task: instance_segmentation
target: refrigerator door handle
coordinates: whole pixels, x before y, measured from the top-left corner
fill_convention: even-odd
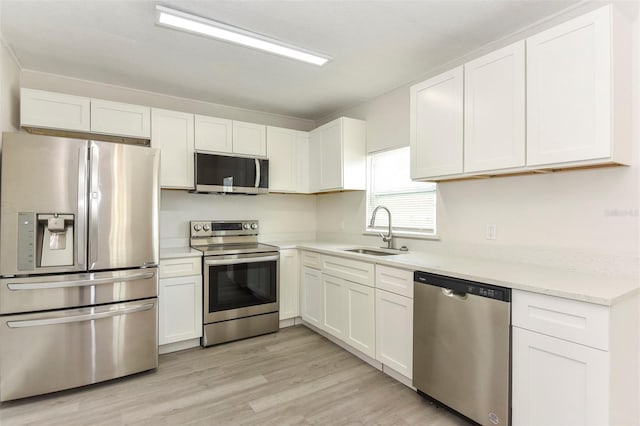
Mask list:
[[[92,142],[90,148],[90,181],[89,206],[90,213],[89,222],[89,270],[96,266],[95,265],[98,259],[98,216],[100,199],[98,174],[99,154],[99,147]]]
[[[80,269],[84,269],[86,261],[86,228],[87,206],[87,147],[85,147],[79,151],[78,186],[78,209],[76,221],[76,240],[77,264]]]
[[[84,315],[79,315],[56,318],[54,318],[31,320],[9,321],[6,323],[9,328],[22,328],[44,326],[88,321],[105,318],[129,314],[148,310],[154,307],[154,303],[148,303],[146,304],[110,311]]]
[[[9,290],[34,290],[51,289],[75,287],[80,287],[107,284],[153,278],[155,272],[146,272],[129,276],[113,277],[109,277],[83,280],[79,280],[56,282],[46,282],[24,283],[12,283],[6,285]]]

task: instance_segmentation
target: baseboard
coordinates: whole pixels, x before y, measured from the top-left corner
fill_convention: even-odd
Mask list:
[[[159,346],[158,351],[159,354],[164,354],[168,353],[175,352],[200,346],[200,338],[194,338],[196,339],[191,339],[183,341],[162,345]]]
[[[302,323],[302,318],[298,316],[298,317],[289,318],[281,320],[280,321],[279,328],[284,328],[293,326],[298,325]]]
[[[391,368],[386,365],[383,365],[382,371],[389,376],[415,391],[416,390],[418,390],[413,386],[412,382],[412,379],[409,378]]]

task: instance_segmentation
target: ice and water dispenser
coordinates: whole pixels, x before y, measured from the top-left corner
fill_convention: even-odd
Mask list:
[[[42,268],[74,265],[74,237],[75,219],[74,214],[21,212],[18,216],[19,223],[18,232],[18,266],[20,270],[31,270]]]

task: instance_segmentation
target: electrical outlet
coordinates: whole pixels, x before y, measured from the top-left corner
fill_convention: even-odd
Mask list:
[[[486,227],[486,239],[489,240],[496,240],[497,236],[497,226],[494,224],[487,224]]]

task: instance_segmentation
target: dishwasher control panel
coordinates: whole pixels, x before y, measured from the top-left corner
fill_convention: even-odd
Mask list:
[[[497,286],[451,277],[419,271],[414,271],[414,282],[419,283],[426,284],[444,288],[459,294],[467,294],[508,302],[510,302],[511,296],[511,289],[504,287]]]

